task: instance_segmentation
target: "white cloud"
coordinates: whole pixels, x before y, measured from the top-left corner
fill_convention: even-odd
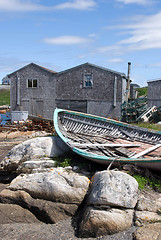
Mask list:
[[[157,14],[149,16],[145,16],[141,18],[137,18],[140,20],[136,21],[136,18],[133,23],[125,24],[126,25],[113,26],[114,29],[116,29],[120,30],[120,34],[118,35],[122,36],[126,35],[127,37],[114,44],[115,45],[99,47],[98,51],[104,53],[102,52],[107,52],[112,51],[118,54],[120,54],[131,51],[138,51],[152,49],[161,49],[161,11]],[[112,30],[112,27],[106,29],[110,29],[111,28]]]
[[[120,2],[126,4],[134,4],[145,5],[153,2],[151,1],[153,0],[117,0],[115,1]]]
[[[119,58],[116,58],[108,60],[108,62],[115,63],[122,63],[123,61],[123,59]]]
[[[121,47],[117,45],[113,45],[111,46],[106,46],[100,47],[98,48],[99,52],[103,52],[101,53],[112,51],[120,51]]]
[[[97,35],[94,33],[92,33],[88,35],[90,38],[97,38]]]
[[[57,9],[72,9],[85,10],[89,10],[96,6],[96,2],[93,0],[72,0],[74,1],[69,1],[58,5],[54,7]]]
[[[148,67],[156,67],[160,68],[161,66],[161,62],[156,62],[158,63],[149,64]]]
[[[86,39],[88,38],[84,38],[77,36],[59,36],[61,37],[51,38],[45,38],[43,41],[48,44],[59,45],[71,45],[82,44],[90,42],[92,40]]]
[[[124,45],[124,44],[128,45],[129,49],[140,50],[156,48],[161,48],[161,12],[158,14],[146,17],[140,22],[132,24],[129,24],[122,26],[124,29],[128,29],[131,36],[119,42],[119,44]]]
[[[30,1],[24,0],[0,0],[0,11],[20,12],[40,11],[44,11],[60,9],[60,10],[67,9],[87,10],[91,10],[95,5],[96,7],[96,2],[93,0],[78,0],[68,1],[58,5],[52,6],[46,6],[41,4],[37,4],[36,5],[35,0],[28,0]]]
[[[0,0],[0,11],[9,11],[13,12],[30,11],[37,11],[48,10],[49,8],[39,4],[35,4],[35,3],[30,1],[16,0]]]

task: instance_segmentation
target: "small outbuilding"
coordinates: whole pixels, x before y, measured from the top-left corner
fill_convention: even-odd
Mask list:
[[[28,111],[28,114],[31,115],[41,116],[52,119],[54,108],[55,110],[55,82],[53,77],[56,73],[56,72],[45,68],[34,63],[30,63],[22,68],[8,75],[10,79],[10,99],[11,111]]]
[[[148,107],[154,107],[152,106],[160,107],[161,105],[161,79],[155,79],[157,80],[148,81],[148,88],[147,99]]]
[[[10,78],[7,76],[5,76],[2,80],[2,85],[10,85]]]
[[[138,95],[138,91],[136,89],[141,87],[137,84],[132,84],[131,82],[130,87],[130,100],[132,100],[137,99]]]

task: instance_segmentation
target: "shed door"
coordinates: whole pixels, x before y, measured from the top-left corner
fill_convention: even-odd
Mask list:
[[[29,103],[30,101],[26,99],[25,99],[21,101],[23,109],[23,111],[28,111],[28,112],[30,115],[29,110]]]
[[[43,116],[43,100],[35,99],[33,99],[33,104],[32,108],[33,106],[32,111],[32,115],[39,116],[37,115]]]

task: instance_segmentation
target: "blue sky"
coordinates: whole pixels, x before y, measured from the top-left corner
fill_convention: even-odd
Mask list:
[[[127,68],[128,62],[132,62],[131,69],[131,80],[141,86],[146,86],[148,80],[161,78],[161,0],[61,0],[57,1],[41,0],[0,0],[0,27],[1,31],[0,46],[0,80],[7,74],[12,72],[32,62],[56,71],[60,71],[88,62],[117,71],[127,73]]]

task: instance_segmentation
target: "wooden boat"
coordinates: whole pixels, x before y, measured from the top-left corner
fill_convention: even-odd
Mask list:
[[[108,165],[112,162],[114,166],[127,163],[131,163],[145,168],[149,168],[153,170],[161,171],[161,132],[138,127],[125,123],[106,118],[101,117],[78,112],[60,109],[56,109],[54,113],[54,126],[57,133],[62,140],[76,153],[88,159],[99,163]]]

